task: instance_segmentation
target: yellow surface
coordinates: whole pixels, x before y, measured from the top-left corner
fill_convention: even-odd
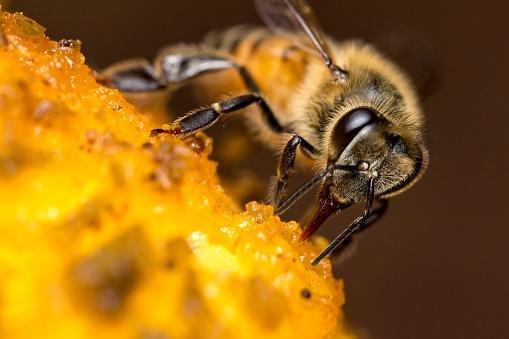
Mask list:
[[[183,141],[167,136],[148,141],[149,130],[157,124],[148,116],[139,114],[118,92],[98,85],[90,68],[85,66],[78,41],[54,42],[45,37],[43,27],[20,14],[2,13],[0,46],[0,338],[300,338],[345,337],[340,306],[344,300],[341,282],[333,279],[329,260],[311,268],[310,262],[320,249],[314,244],[298,242],[300,227],[294,222],[284,223],[272,214],[272,207],[250,202],[243,211],[224,194],[215,172],[216,164],[208,159],[212,141],[203,135]],[[312,293],[309,299],[302,296],[304,287]]]

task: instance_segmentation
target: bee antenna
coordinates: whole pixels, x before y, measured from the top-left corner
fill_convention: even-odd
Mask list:
[[[307,193],[319,182],[325,177],[335,170],[354,171],[358,171],[358,166],[346,165],[335,163],[322,170],[318,172],[313,176],[309,179],[298,189],[284,202],[278,206],[274,213],[277,215],[281,215],[291,208],[299,199]]]
[[[375,181],[378,177],[377,171],[373,173],[376,173],[370,179],[368,192],[367,197],[366,207],[363,214],[357,218],[351,223],[315,258],[313,260],[311,263],[312,266],[316,266],[322,259],[326,257],[330,254],[337,248],[343,245],[354,233],[358,232],[364,223],[368,220],[372,213],[372,208],[375,192]]]

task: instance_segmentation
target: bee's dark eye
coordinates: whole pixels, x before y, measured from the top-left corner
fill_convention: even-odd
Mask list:
[[[341,120],[339,124],[342,124],[344,134],[355,134],[361,130],[364,127],[377,120],[377,116],[375,112],[370,109],[366,108],[358,108],[360,109],[355,109],[346,114]]]
[[[373,123],[380,121],[380,119],[376,113],[372,110],[368,108],[358,108],[349,112],[339,120],[334,129],[333,134],[333,139],[337,146],[339,150],[343,150],[348,144],[357,134],[361,129]]]

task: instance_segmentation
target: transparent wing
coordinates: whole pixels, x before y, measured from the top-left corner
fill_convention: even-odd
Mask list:
[[[305,44],[302,47],[313,49],[315,52],[319,52],[319,48],[330,54],[330,51],[323,38],[323,31],[317,23],[315,16],[310,7],[304,0],[255,0],[255,4],[258,12],[265,24],[273,31],[277,33],[295,36],[297,39],[296,43]],[[314,45],[311,37],[307,38],[307,31],[309,30],[319,43],[318,47]],[[307,40],[300,41],[304,36]],[[299,21],[299,15],[303,19]]]
[[[347,73],[334,64],[329,47],[325,40],[323,31],[317,21],[313,11],[306,0],[255,0],[255,5],[260,16],[267,26],[276,33],[287,34],[295,37],[295,41],[300,47],[304,47],[307,50],[314,50],[322,57],[326,65],[335,75],[344,80]]]

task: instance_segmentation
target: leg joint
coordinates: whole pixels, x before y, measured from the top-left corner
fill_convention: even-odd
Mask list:
[[[212,105],[212,108],[221,113],[229,113],[246,107],[256,102],[258,102],[262,99],[258,95],[254,94],[247,94],[241,95],[236,97],[230,98],[220,102]]]

